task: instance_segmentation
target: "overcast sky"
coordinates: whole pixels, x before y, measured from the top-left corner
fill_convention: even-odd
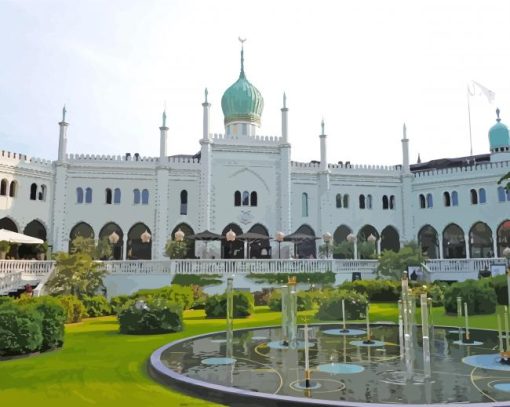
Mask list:
[[[166,102],[169,128],[169,154],[194,154],[200,149],[204,87],[208,87],[213,133],[224,133],[221,95],[239,76],[239,36],[245,37],[245,67],[247,78],[261,91],[265,103],[260,134],[280,136],[282,93],[287,92],[292,160],[307,161],[320,158],[319,138],[321,118],[325,120],[330,162],[345,161],[366,164],[400,164],[402,124],[406,122],[413,164],[419,152],[423,160],[470,154],[466,84],[472,79],[497,93],[492,105],[482,95],[471,98],[471,116],[474,154],[489,152],[487,131],[495,122],[495,109],[500,106],[503,122],[510,123],[510,0],[344,1],[256,1],[44,0],[0,0],[0,148],[55,160],[58,146],[58,125],[63,104],[67,104],[69,128],[68,153],[122,154],[128,152],[158,156],[161,113]]]

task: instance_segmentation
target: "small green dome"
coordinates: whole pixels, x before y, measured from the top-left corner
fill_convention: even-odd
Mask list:
[[[501,123],[501,120],[499,116],[500,110],[498,109],[496,110],[497,116],[497,123],[489,129],[489,134],[490,150],[502,147],[506,147],[510,146],[510,135],[508,127],[505,124]]]
[[[222,97],[221,104],[224,116],[224,123],[226,124],[237,121],[251,122],[260,125],[264,102],[261,94],[258,89],[247,80],[244,71],[244,58],[242,49],[241,54],[241,72],[238,80],[225,91]]]

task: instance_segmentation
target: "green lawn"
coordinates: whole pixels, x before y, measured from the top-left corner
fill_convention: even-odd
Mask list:
[[[66,326],[65,347],[61,350],[32,357],[0,362],[0,400],[2,405],[83,406],[177,406],[207,406],[215,404],[186,396],[155,383],[146,373],[146,363],[152,351],[168,342],[180,338],[225,329],[225,320],[206,320],[203,311],[185,311],[185,331],[177,334],[129,336],[118,334],[118,325],[114,317],[108,317],[89,319],[81,323]],[[257,307],[255,315],[248,319],[235,320],[234,328],[270,325],[279,325],[281,314],[269,311],[267,307]],[[370,313],[372,321],[396,321],[396,304],[372,304]],[[470,319],[472,327],[496,328],[496,320],[494,316],[477,316]],[[456,317],[443,316],[443,308],[434,308],[433,319],[436,324],[457,326],[458,322]],[[301,323],[305,317],[312,323],[314,311],[307,311],[299,314]]]

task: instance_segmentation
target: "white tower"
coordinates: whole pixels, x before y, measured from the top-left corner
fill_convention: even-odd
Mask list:
[[[162,117],[162,125],[160,128],[160,162],[162,162],[167,156],[167,136],[169,128],[166,125],[166,108],[163,112]]]
[[[66,112],[65,104],[62,111],[62,120],[59,124],[60,129],[59,136],[58,162],[62,162],[66,161],[67,147],[67,132],[68,124],[65,120]]]

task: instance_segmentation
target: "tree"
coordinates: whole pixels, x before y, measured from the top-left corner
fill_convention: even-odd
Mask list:
[[[334,245],[332,250],[333,254],[333,257],[339,259],[353,259],[354,257],[354,245],[346,240]]]
[[[111,258],[113,253],[111,245],[107,237],[105,237],[99,240],[98,239],[97,245],[95,249],[95,257],[96,259],[107,260]]]
[[[188,244],[184,241],[168,240],[165,247],[165,256],[166,256],[172,259],[185,259],[188,252]]]
[[[384,250],[379,259],[378,271],[381,275],[390,277],[394,279],[401,279],[403,271],[407,270],[409,266],[419,266],[424,262],[425,258],[418,244],[414,241],[408,243],[397,252],[394,252],[390,250]]]
[[[71,254],[81,253],[88,254],[91,258],[95,258],[96,247],[94,238],[89,237],[77,236],[72,240],[71,247],[71,251],[70,249]]]
[[[87,296],[91,296],[96,295],[98,290],[104,287],[102,280],[106,273],[99,263],[96,263],[89,254],[81,252],[70,254],[61,252],[56,255],[56,260],[55,271],[46,284],[50,293],[55,294],[74,295],[80,298]]]

